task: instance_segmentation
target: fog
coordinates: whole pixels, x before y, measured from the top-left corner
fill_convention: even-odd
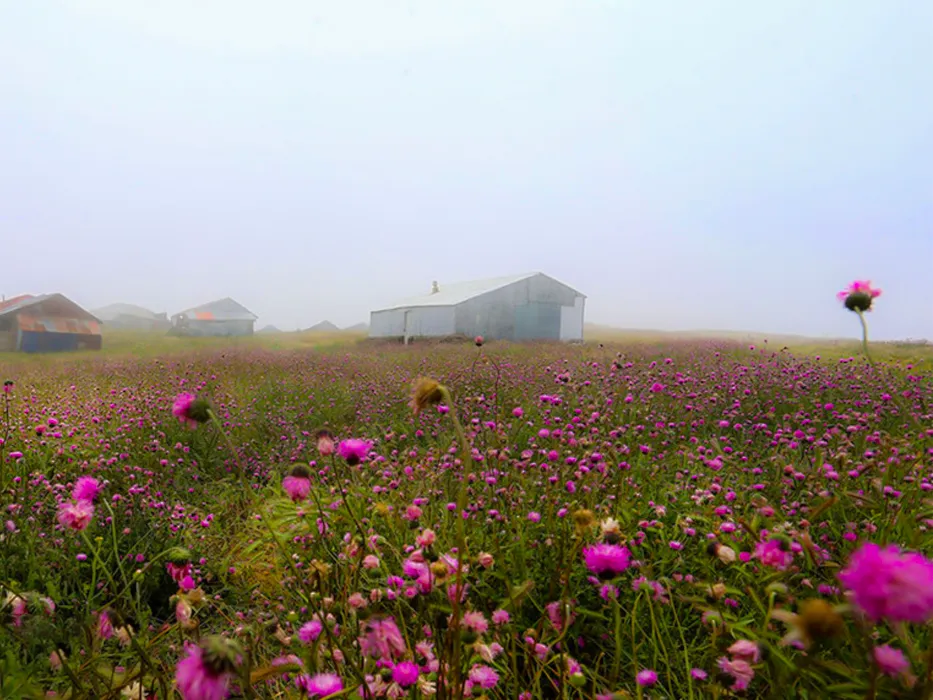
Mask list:
[[[448,282],[541,270],[587,294],[587,321],[632,328],[753,330],[814,335],[856,335],[858,323],[841,309],[834,292],[856,277],[871,279],[884,290],[871,319],[875,338],[932,337],[933,203],[933,3],[850,0],[760,2],[656,0],[266,0],[88,0],[0,1],[0,294],[62,292],[88,308],[124,301],[171,313],[229,295],[270,324],[289,330],[328,319],[342,326],[368,320],[370,310]]]

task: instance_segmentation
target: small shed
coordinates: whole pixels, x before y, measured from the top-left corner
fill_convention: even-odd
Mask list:
[[[487,339],[528,340],[582,341],[585,297],[582,293],[540,272],[445,285],[434,282],[430,293],[409,299],[372,312],[369,336],[373,338],[395,338],[407,341],[411,338],[435,338],[451,336],[482,336]]]
[[[20,351],[29,353],[86,350],[101,350],[102,343],[99,319],[63,295],[56,293],[44,295],[23,295],[0,303],[0,351]]]
[[[176,335],[197,336],[245,336],[254,334],[254,324],[258,317],[234,300],[228,297],[180,312],[172,317],[172,330]]]
[[[114,303],[93,311],[94,315],[101,320],[106,328],[126,330],[157,331],[167,331],[171,326],[166,313],[157,313],[133,304],[121,303]]]

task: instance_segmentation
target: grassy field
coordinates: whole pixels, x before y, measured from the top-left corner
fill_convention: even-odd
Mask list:
[[[858,343],[802,344],[784,350],[769,343],[601,332],[583,346],[452,345],[372,346],[345,335],[281,334],[229,341],[110,334],[104,352],[84,356],[0,357],[0,380],[14,382],[0,398],[0,485],[5,524],[0,545],[0,584],[6,589],[0,626],[0,698],[120,698],[477,697],[500,698],[925,698],[933,688],[933,568],[929,530],[933,522],[933,392],[930,348],[872,345],[873,366],[860,355]],[[873,549],[873,545],[898,544],[919,554]]]

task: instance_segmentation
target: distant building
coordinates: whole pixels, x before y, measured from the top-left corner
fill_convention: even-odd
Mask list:
[[[232,299],[225,298],[172,315],[172,332],[179,335],[196,336],[245,336],[254,334],[254,326],[257,316]]]
[[[86,350],[101,350],[102,344],[99,319],[63,295],[58,293],[45,295],[24,295],[0,302],[0,351],[20,351],[29,353]]]
[[[94,315],[101,320],[105,328],[152,331],[164,331],[169,329],[171,325],[166,313],[156,313],[142,307],[131,304],[121,303],[115,303],[93,311]]]
[[[431,293],[403,301],[372,312],[369,333],[371,338],[432,338],[460,335],[470,337],[480,335],[487,339],[582,341],[585,295],[543,273],[529,273],[521,275],[447,285],[433,283]]]

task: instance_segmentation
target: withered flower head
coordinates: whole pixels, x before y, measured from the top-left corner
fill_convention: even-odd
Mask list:
[[[580,509],[571,514],[578,534],[582,534],[594,526],[595,522],[596,522],[594,513],[588,509]]]
[[[433,379],[425,377],[421,377],[413,383],[411,399],[409,404],[416,415],[426,408],[426,406],[439,404],[443,399],[444,395],[444,391],[440,383]]]
[[[800,604],[798,614],[783,609],[775,610],[771,615],[776,619],[785,623],[790,629],[782,641],[784,645],[799,641],[806,647],[828,641],[842,634],[845,626],[844,620],[838,609],[823,599],[808,599]]]

